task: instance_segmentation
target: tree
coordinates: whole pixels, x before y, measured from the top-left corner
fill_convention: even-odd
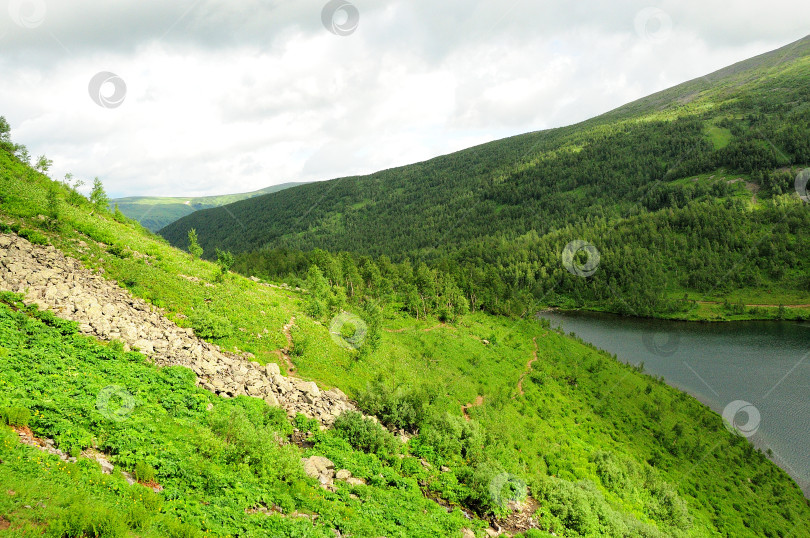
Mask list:
[[[326,309],[326,301],[328,298],[330,287],[327,280],[317,265],[311,265],[307,273],[306,284],[309,294],[306,309],[308,315],[316,319],[320,318],[324,313]]]
[[[10,127],[4,116],[0,116],[0,149],[3,149],[7,151],[12,151],[14,148],[10,138]]]
[[[222,251],[217,248],[216,251],[217,260],[217,264],[220,268],[220,272],[217,276],[217,281],[221,282],[225,276],[229,271],[234,262],[234,257],[230,252],[226,251]]]
[[[93,182],[93,186],[91,191],[90,198],[91,203],[95,206],[98,211],[102,211],[107,209],[109,204],[109,199],[105,191],[102,182],[97,176]]]
[[[55,183],[51,183],[47,191],[46,200],[48,215],[48,224],[50,228],[55,228],[60,216],[60,201],[58,195],[58,190]]]
[[[77,207],[87,200],[79,193],[78,189],[85,184],[84,182],[78,179],[74,180],[73,174],[68,172],[65,176],[63,183],[68,190],[67,197],[67,202],[71,205]]]
[[[188,251],[190,254],[192,259],[196,259],[203,255],[203,249],[198,243],[198,237],[195,229],[191,228],[188,232],[188,239],[189,243],[188,247]]]
[[[30,164],[30,155],[28,150],[26,146],[22,145],[15,145],[14,150],[15,156],[22,162],[26,164]]]
[[[44,155],[38,157],[35,167],[36,170],[45,175],[50,169],[53,163],[53,161],[49,159]]]

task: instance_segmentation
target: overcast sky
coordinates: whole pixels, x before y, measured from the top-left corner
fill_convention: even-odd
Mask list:
[[[201,195],[248,191],[283,182],[321,180],[406,164],[515,134],[578,122],[649,94],[800,39],[810,31],[810,2],[793,0],[727,2],[716,0],[685,1],[397,0],[286,0],[0,0],[0,69],[0,113],[10,121],[14,141],[27,145],[33,157],[44,153],[55,162],[50,176],[61,179],[67,171],[86,180],[99,175],[111,195]]]

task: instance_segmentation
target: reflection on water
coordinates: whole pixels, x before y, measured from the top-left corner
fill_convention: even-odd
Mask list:
[[[758,448],[773,450],[773,460],[794,477],[802,488],[806,496],[810,496],[810,322],[766,322],[700,323],[629,318],[606,314],[543,312],[540,316],[551,321],[554,327],[561,326],[566,333],[574,332],[582,339],[616,355],[620,360],[637,365],[643,362],[647,373],[663,377],[668,383],[692,395],[720,414],[726,413]]]

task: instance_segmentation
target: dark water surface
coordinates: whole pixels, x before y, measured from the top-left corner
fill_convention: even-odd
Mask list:
[[[703,323],[628,318],[607,314],[579,312],[572,313],[544,312],[538,315],[551,321],[553,327],[561,326],[566,333],[573,332],[586,341],[617,356],[619,360],[637,365],[643,362],[647,373],[664,377],[667,383],[689,393],[717,412],[731,418],[743,434],[762,450],[772,449],[772,459],[790,474],[802,488],[806,496],[810,496],[810,322],[755,322]]]

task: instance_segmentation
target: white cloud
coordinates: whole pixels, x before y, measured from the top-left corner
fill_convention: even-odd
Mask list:
[[[361,14],[359,29],[347,38],[327,33],[320,21],[322,2],[180,0],[45,1],[46,17],[37,28],[22,28],[0,9],[0,113],[11,121],[14,140],[54,159],[54,178],[69,171],[85,179],[100,175],[112,195],[193,195],[245,191],[287,181],[327,179],[402,165],[505,136],[577,122],[648,94],[801,38],[810,7],[786,2],[721,4],[691,1],[649,2],[672,19],[671,31],[661,39],[644,39],[636,33],[635,18],[648,3],[623,0],[614,3],[512,2],[446,0],[354,1]],[[127,83],[127,97],[120,107],[108,110],[93,103],[87,91],[91,77],[103,69],[117,74]]]

